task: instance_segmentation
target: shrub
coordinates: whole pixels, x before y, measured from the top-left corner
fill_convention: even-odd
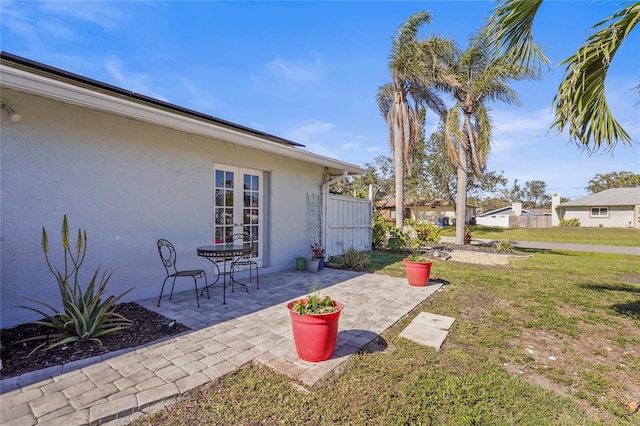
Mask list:
[[[332,263],[338,268],[356,271],[364,271],[368,262],[369,258],[369,253],[365,251],[359,251],[352,247],[350,247],[339,255],[332,259]]]
[[[389,237],[387,241],[387,247],[392,250],[404,250],[407,248],[407,244],[410,238],[403,230],[394,226],[388,228]]]
[[[495,246],[496,250],[501,251],[499,252],[511,253],[515,251],[513,242],[507,239],[503,239],[496,242]]]
[[[574,218],[570,219],[560,219],[560,226],[568,226],[579,227],[580,225],[580,220],[577,218]]]
[[[83,291],[78,279],[79,271],[86,254],[87,234],[79,229],[76,245],[75,255],[71,252],[67,219],[66,214],[63,219],[61,237],[64,254],[64,271],[60,272],[57,267],[52,266],[48,256],[49,252],[48,236],[44,227],[42,233],[41,247],[45,255],[45,259],[49,269],[56,279],[64,309],[60,311],[48,303],[29,298],[24,298],[50,309],[53,313],[46,313],[39,309],[26,306],[21,306],[36,312],[44,317],[42,320],[32,322],[53,329],[53,333],[35,336],[24,340],[46,340],[31,351],[33,352],[41,348],[47,349],[73,342],[82,341],[90,341],[101,345],[100,337],[118,332],[131,326],[132,322],[114,311],[116,304],[130,289],[118,296],[110,296],[103,300],[106,292],[106,287],[111,276],[111,272],[105,272],[98,282],[99,268],[94,273],[87,288]]]
[[[440,236],[441,228],[431,224],[412,220],[406,220],[405,223],[411,230],[411,235],[410,244],[413,251],[427,248],[439,242],[441,238]]]
[[[383,248],[386,243],[388,226],[385,219],[381,213],[376,212],[373,216],[372,229],[372,244],[374,248]]]

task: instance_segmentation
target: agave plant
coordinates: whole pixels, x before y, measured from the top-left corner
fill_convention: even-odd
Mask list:
[[[132,322],[115,311],[116,303],[132,289],[130,289],[117,296],[112,295],[103,300],[106,293],[106,287],[112,275],[110,271],[104,272],[99,279],[100,267],[96,270],[85,291],[80,284],[78,277],[80,268],[85,259],[86,251],[87,233],[79,230],[74,254],[71,250],[69,240],[69,229],[66,214],[63,219],[61,237],[64,254],[64,268],[62,272],[52,265],[49,258],[49,245],[47,233],[43,226],[41,245],[49,269],[56,279],[64,310],[60,311],[55,307],[47,303],[30,298],[26,299],[50,309],[52,313],[47,313],[40,309],[27,306],[22,307],[34,311],[43,316],[42,320],[31,322],[52,329],[51,333],[31,337],[23,341],[45,340],[30,353],[42,348],[47,349],[74,342],[89,341],[102,345],[101,337],[121,331],[131,326]]]

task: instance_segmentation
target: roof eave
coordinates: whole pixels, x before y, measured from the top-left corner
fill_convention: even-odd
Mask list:
[[[337,174],[346,171],[350,174],[361,174],[365,172],[361,167],[299,149],[301,145],[281,139],[277,142],[258,132],[247,128],[228,126],[185,109],[172,109],[170,104],[165,108],[125,94],[111,93],[107,90],[98,91],[79,85],[31,72],[23,67],[17,68],[5,62],[0,65],[1,83],[3,87],[103,112],[207,137],[241,146],[323,166],[330,169],[330,173]]]

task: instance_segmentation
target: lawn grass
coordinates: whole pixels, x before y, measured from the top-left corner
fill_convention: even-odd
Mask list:
[[[505,228],[476,225],[468,225],[473,238],[499,240],[548,242],[628,246],[640,246],[640,229],[632,228],[606,228],[584,227],[558,227],[534,229],[524,228]],[[441,229],[441,236],[455,236],[455,226],[448,226]]]
[[[514,259],[509,267],[495,267],[434,261],[432,277],[449,283],[382,335],[385,349],[355,355],[342,372],[317,390],[303,391],[284,376],[253,364],[230,375],[201,392],[196,392],[169,408],[137,420],[136,425],[254,424],[373,425],[486,425],[586,425],[597,424],[640,425],[640,413],[630,414],[624,403],[640,399],[640,287],[637,256],[549,251],[541,251],[528,258]],[[399,337],[400,333],[418,313],[424,311],[457,318],[440,352]],[[401,254],[373,252],[368,272],[404,276]]]

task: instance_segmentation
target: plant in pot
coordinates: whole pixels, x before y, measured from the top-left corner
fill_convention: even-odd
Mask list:
[[[324,268],[325,251],[319,244],[315,243],[310,245],[310,250],[311,258],[313,259],[317,259],[319,260],[319,264],[318,269],[320,270]]]
[[[405,266],[405,270],[408,281],[411,286],[416,286],[420,287],[428,285],[430,276],[430,270],[433,263],[425,257],[415,253],[414,253],[403,259]]]
[[[432,263],[429,259],[419,254],[419,251],[429,248],[434,244],[440,241],[440,229],[434,225],[412,221],[407,224],[413,228],[413,235],[410,241],[411,246],[413,250],[413,254],[404,259],[406,275],[410,285],[415,286],[424,286],[428,285],[430,276],[430,271]]]
[[[321,296],[316,293],[303,298],[291,301],[287,305],[292,323],[293,334],[296,350],[300,359],[311,362],[317,362],[329,359],[332,355],[335,348],[339,318],[344,305],[328,296]]]

